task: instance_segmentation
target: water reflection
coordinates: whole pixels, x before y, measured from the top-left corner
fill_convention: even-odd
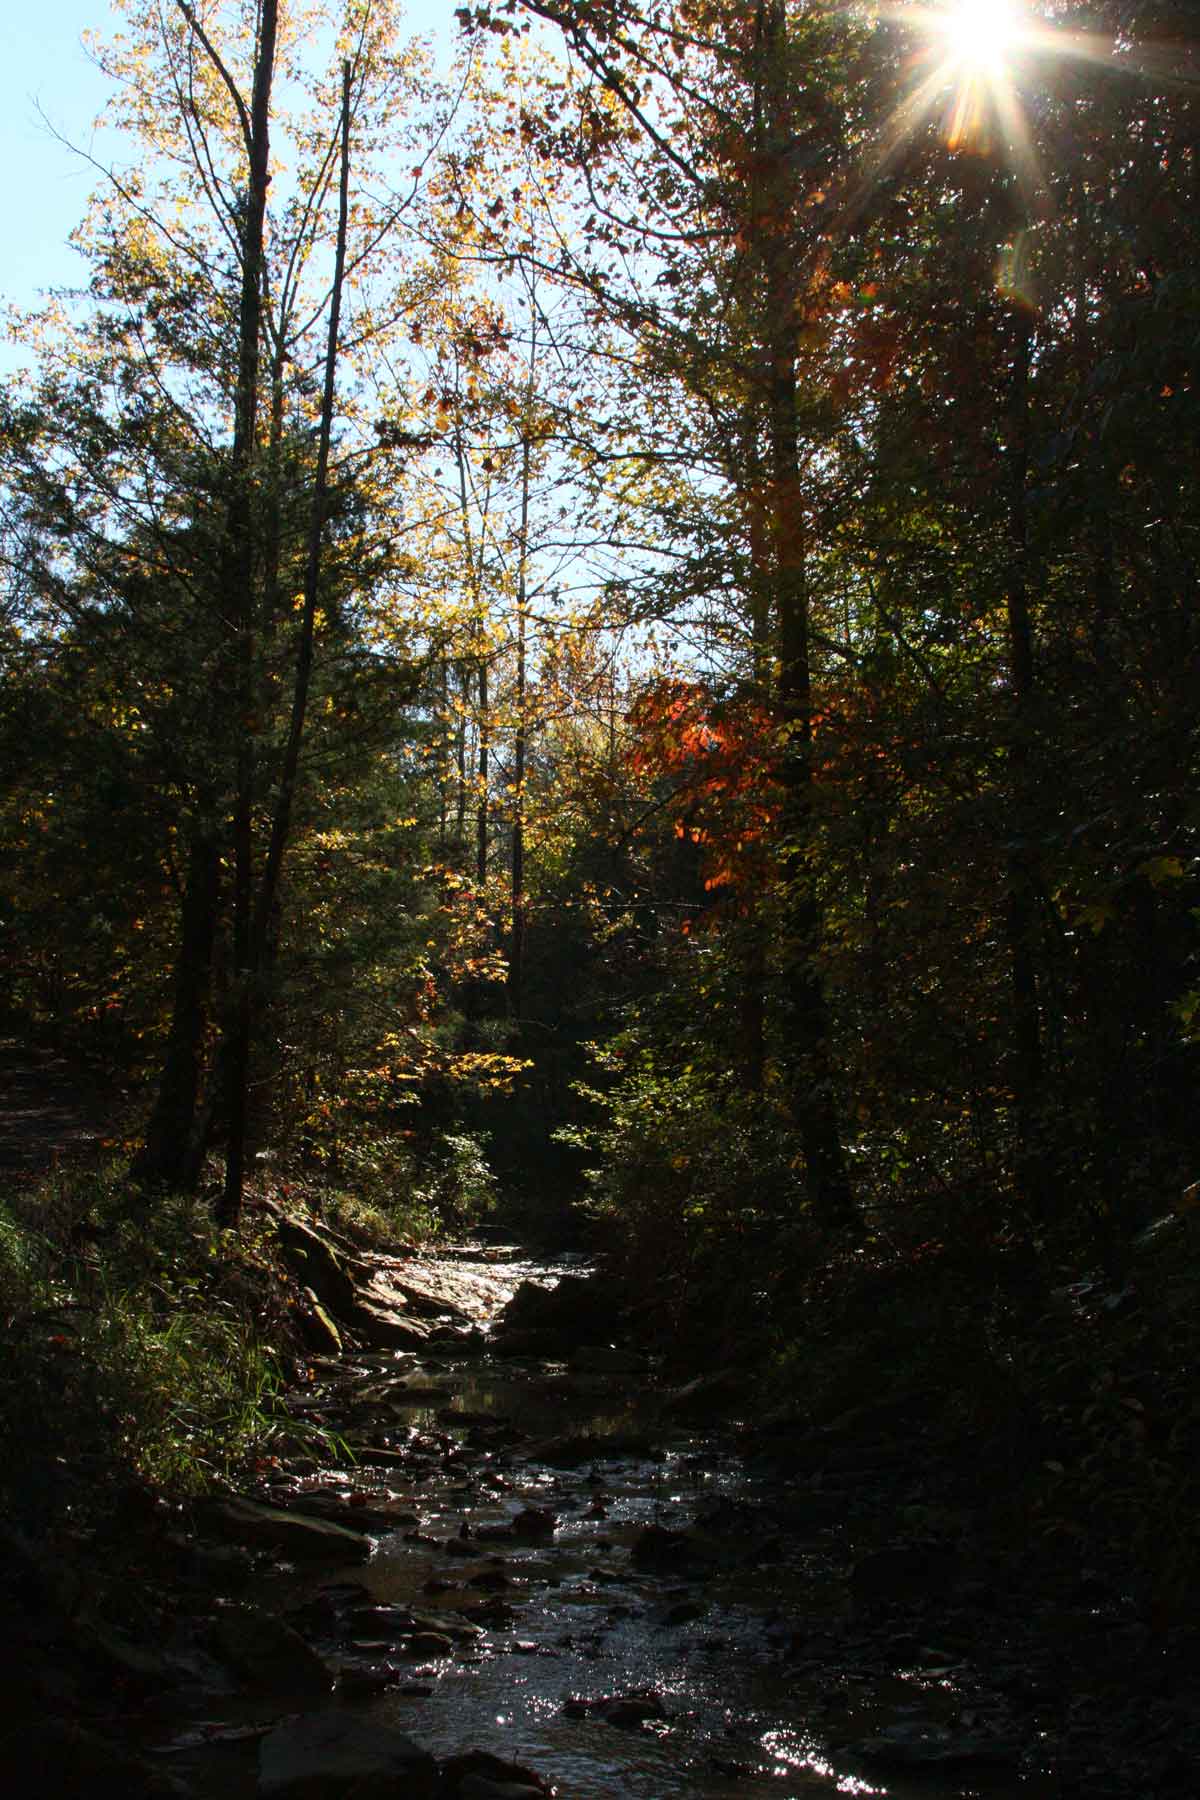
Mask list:
[[[948,1770],[877,1772],[852,1747],[914,1715],[952,1723],[964,1710],[967,1672],[909,1639],[866,1672],[842,1652],[842,1633],[854,1624],[845,1581],[846,1547],[836,1520],[805,1535],[785,1528],[772,1544],[763,1519],[787,1516],[787,1496],[747,1470],[732,1441],[714,1432],[690,1433],[664,1426],[653,1387],[626,1374],[585,1373],[562,1364],[385,1354],[359,1357],[349,1386],[344,1365],[329,1368],[325,1399],[333,1419],[348,1408],[358,1442],[378,1444],[384,1463],[363,1462],[347,1478],[368,1500],[404,1509],[413,1525],[380,1533],[371,1562],[346,1573],[366,1585],[372,1602],[462,1621],[486,1596],[495,1609],[475,1638],[461,1631],[453,1649],[407,1665],[403,1680],[365,1704],[441,1756],[475,1747],[526,1764],[556,1784],[562,1800],[804,1800],[841,1794],[904,1800],[1043,1800],[1054,1788],[1001,1771],[981,1779]],[[654,1695],[662,1711],[621,1728],[595,1711],[564,1712],[565,1701]],[[639,1554],[656,1531],[667,1552],[698,1526],[708,1531],[704,1559]],[[531,1511],[554,1517],[553,1533],[523,1539],[515,1523]]]

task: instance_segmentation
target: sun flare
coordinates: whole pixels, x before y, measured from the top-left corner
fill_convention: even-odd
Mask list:
[[[949,54],[958,64],[976,72],[994,75],[1002,71],[1009,56],[1018,44],[1021,28],[1016,8],[1011,0],[957,0],[945,12],[940,23]]]
[[[1068,59],[1134,75],[1154,73],[1158,65],[1144,48],[1132,60],[1113,36],[1067,28],[1047,0],[869,0],[881,20],[903,32],[907,41],[906,88],[889,117],[854,197],[857,206],[933,120],[940,119],[942,139],[951,151],[1001,157],[1016,176],[1028,217],[1035,217],[1051,203],[1026,109],[1026,96],[1037,91],[1056,62]],[[1006,269],[1005,283],[1013,287],[1016,277]]]

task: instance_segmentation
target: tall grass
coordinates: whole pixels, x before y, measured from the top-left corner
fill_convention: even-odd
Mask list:
[[[282,1428],[276,1344],[287,1337],[285,1296],[266,1236],[217,1234],[200,1204],[171,1196],[149,1203],[116,1172],[53,1176],[41,1185],[0,1194],[0,1499],[12,1517],[45,1524],[47,1514],[84,1516],[103,1507],[106,1495],[133,1481],[184,1496],[239,1477]]]

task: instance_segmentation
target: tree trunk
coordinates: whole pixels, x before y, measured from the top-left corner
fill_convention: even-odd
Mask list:
[[[254,489],[266,204],[269,181],[269,126],[279,0],[262,0],[251,105],[245,124],[248,168],[245,220],[242,233],[237,385],[222,589],[228,626],[233,636],[238,705],[234,843],[234,929],[232,993],[226,1035],[227,1152],[220,1222],[233,1226],[239,1219],[245,1171],[253,1014],[253,814],[256,780],[258,681],[258,612],[254,598],[256,547]]]
[[[489,676],[486,652],[479,660],[478,671],[479,721],[478,730],[478,781],[479,787],[476,826],[476,868],[477,880],[481,889],[486,882],[488,873],[490,816],[489,807],[490,751]]]
[[[1031,1220],[1040,1216],[1045,1198],[1036,1120],[1042,1097],[1043,1064],[1039,985],[1035,954],[1037,910],[1037,869],[1031,842],[1030,743],[1035,675],[1028,587],[1028,392],[1032,346],[1032,320],[1023,312],[1017,315],[1010,413],[1009,492],[1010,570],[1007,595],[1011,721],[1010,755],[1012,812],[1007,867],[1006,929],[1009,955],[1012,1017],[1012,1088],[1016,1131],[1015,1172],[1019,1195]]]
[[[179,947],[176,960],[173,1009],[164,1065],[144,1139],[130,1171],[136,1180],[175,1191],[190,1186],[194,1178],[193,1144],[201,1079],[218,912],[219,854],[213,837],[198,831],[192,837],[181,899]]]
[[[749,544],[752,677],[751,690],[754,707],[761,708],[767,701],[771,677],[771,595],[774,583],[771,562],[771,536],[764,503],[764,475],[759,443],[760,411],[751,405],[743,422],[740,470],[730,473],[740,479],[746,506]],[[741,1078],[748,1091],[759,1095],[764,1089],[766,1074],[767,977],[768,973],[766,926],[762,908],[765,897],[760,891],[746,896],[747,915],[740,943],[741,984],[738,1002]]]
[[[329,463],[334,405],[341,304],[344,285],[349,199],[350,64],[344,62],[340,126],[341,160],[338,221],[316,463],[308,534],[301,626],[294,673],[292,707],[269,843],[254,915],[253,952],[255,971],[262,972],[268,953],[271,919],[277,900],[284,856],[289,841],[315,652],[315,630],[329,489]]]
[[[516,598],[517,627],[516,720],[514,755],[512,840],[511,845],[511,925],[507,987],[510,1018],[519,1025],[521,1016],[526,926],[526,904],[524,888],[524,818],[527,745],[527,574],[531,463],[531,415],[536,373],[538,318],[534,287],[530,276],[530,300],[531,328],[529,367],[526,394],[526,415],[522,437],[520,504]]]
[[[761,272],[765,320],[766,394],[770,472],[767,509],[776,601],[779,667],[777,708],[786,739],[781,772],[784,790],[784,987],[785,1024],[792,1051],[788,1082],[806,1163],[809,1197],[815,1218],[831,1229],[851,1224],[854,1214],[837,1107],[829,1042],[829,1010],[818,966],[823,923],[807,855],[813,828],[813,730],[807,569],[798,430],[798,390],[796,368],[798,314],[793,230],[797,214],[787,21],[784,0],[768,0],[760,7],[757,21],[762,89],[760,181],[753,206],[753,239]]]

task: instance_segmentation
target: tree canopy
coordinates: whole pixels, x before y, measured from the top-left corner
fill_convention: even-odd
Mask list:
[[[580,1196],[631,1270],[668,1265],[693,1304],[740,1243],[771,1244],[782,1277],[818,1243],[1089,1244],[1107,1258],[1196,1170],[1197,828],[1196,108],[1179,5],[848,7],[815,0],[524,0],[461,9],[453,56],[436,69],[387,0],[301,7],[288,0],[125,3],[119,33],[97,47],[130,158],[104,171],[78,235],[90,280],[17,324],[30,364],[3,392],[2,807],[9,1022],[120,1067],[145,1097],[133,1168],[149,1189],[194,1185],[219,1154],[231,1220],[255,1151],[276,1148],[330,1174],[448,1168],[453,1144],[482,1143],[501,1182],[554,1213]]]

